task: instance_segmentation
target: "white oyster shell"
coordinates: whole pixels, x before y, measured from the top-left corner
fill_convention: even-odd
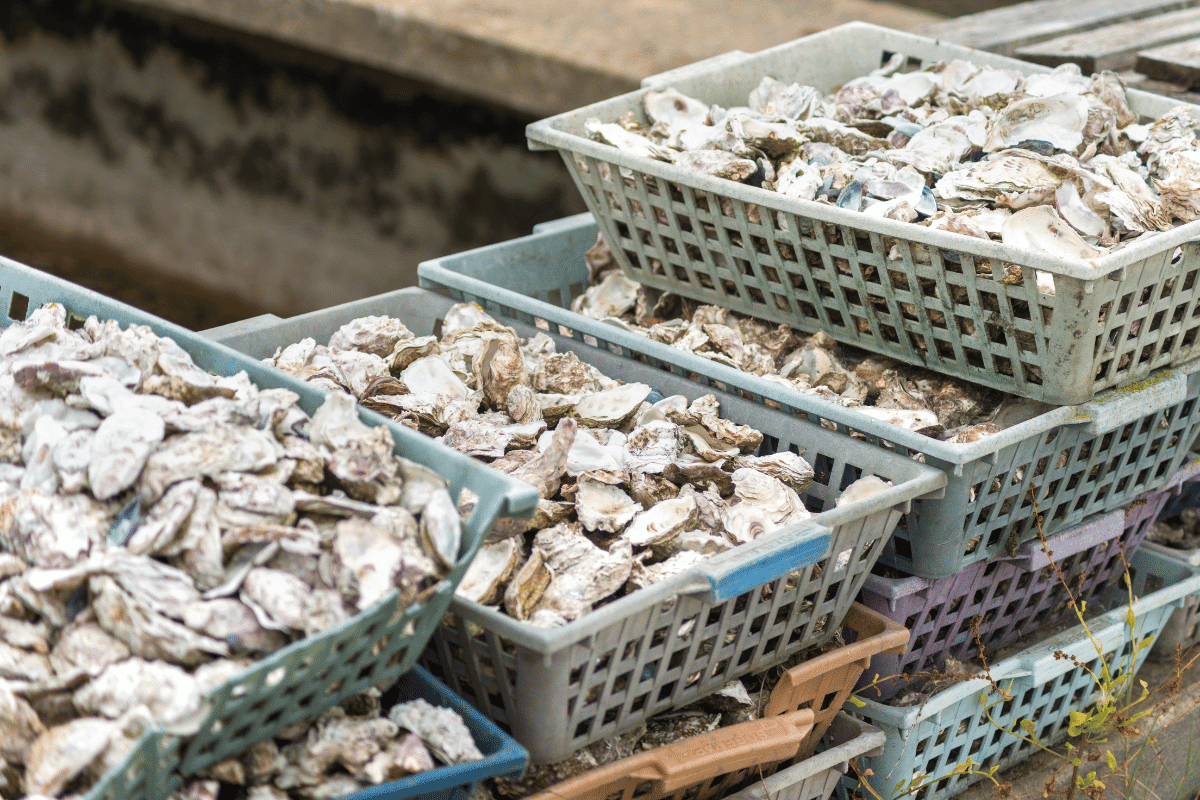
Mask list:
[[[1073,152],[1083,142],[1083,131],[1088,121],[1088,102],[1077,93],[1065,92],[1042,97],[1033,97],[1010,104],[992,120],[983,149],[988,152],[1016,146],[1027,140],[1050,142],[1056,149]]]
[[[641,504],[634,502],[627,493],[618,487],[595,479],[586,471],[579,476],[575,501],[579,520],[587,530],[619,533],[642,509]]]
[[[1002,240],[1006,244],[1053,257],[1070,260],[1088,260],[1097,258],[1103,255],[1102,251],[1090,245],[1050,206],[1034,206],[1017,211],[1006,221],[1002,233]]]
[[[585,397],[575,404],[572,414],[585,426],[600,427],[619,427],[622,422],[632,416],[652,390],[647,384],[631,383],[613,389],[597,392]]]

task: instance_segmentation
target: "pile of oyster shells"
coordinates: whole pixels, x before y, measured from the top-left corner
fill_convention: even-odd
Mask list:
[[[177,343],[146,328],[90,319],[72,331],[63,306],[51,303],[0,333],[0,798],[82,791],[122,759],[145,727],[157,723],[176,733],[191,733],[204,717],[206,692],[243,671],[253,660],[301,637],[333,627],[398,589],[404,604],[428,595],[458,556],[461,522],[443,477],[394,455],[390,431],[361,424],[349,395],[333,396],[309,419],[290,390],[256,388],[244,373],[218,378],[198,368]]]
[[[484,758],[462,718],[453,709],[435,706],[421,698],[394,705],[384,714],[379,689],[371,689],[320,715],[316,720],[293,724],[271,738],[249,748],[242,756],[215,764],[201,777],[187,782],[172,795],[172,800],[322,800],[346,797],[367,787],[395,781],[443,766],[469,763]]]
[[[444,319],[441,336],[414,336],[399,319],[368,316],[345,324],[323,347],[310,338],[281,349],[268,363],[323,386],[352,392],[364,405],[441,439],[444,443],[534,485],[540,497],[533,520],[500,520],[458,588],[459,595],[483,604],[497,604],[510,615],[538,627],[556,627],[579,617],[601,604],[684,571],[709,556],[811,516],[799,496],[813,480],[813,468],[794,452],[755,456],[763,434],[720,417],[716,398],[709,394],[690,403],[682,396],[664,397],[649,385],[614,381],[571,353],[556,353],[553,340],[542,332],[526,342],[471,302],[454,306]],[[837,502],[841,504],[891,485],[869,475],[848,487]]]
[[[1084,77],[1075,64],[1065,64],[1048,73],[1031,75],[956,60],[931,64],[917,71],[902,72],[907,58],[898,53],[884,66],[827,94],[809,86],[783,83],[767,75],[749,95],[746,106],[726,109],[686,96],[672,88],[644,94],[646,125],[629,114],[617,122],[588,119],[584,125],[589,136],[631,153],[798,198],[985,239],[1067,259],[1093,260],[1130,241],[1200,218],[1200,142],[1193,107],[1179,106],[1150,123],[1140,122],[1129,106],[1121,78],[1109,71]],[[1053,276],[1039,275],[1039,290],[1053,294]]]
[[[1015,396],[841,345],[822,332],[806,337],[786,324],[769,323],[716,306],[699,304],[671,293],[658,292],[624,276],[601,233],[595,246],[585,254],[591,287],[572,301],[571,309],[584,316],[620,325],[625,329],[719,363],[860,412],[867,417],[953,443],[972,442],[1049,410],[1049,405]]]

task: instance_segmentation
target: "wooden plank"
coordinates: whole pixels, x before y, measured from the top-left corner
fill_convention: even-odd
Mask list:
[[[1120,73],[1128,90],[1129,88],[1170,97],[1195,105],[1200,105],[1200,93],[1188,91],[1187,87],[1175,82],[1169,82],[1150,78],[1132,71]]]
[[[1055,37],[1096,29],[1108,25],[1200,5],[1200,0],[1034,0],[1029,2],[983,12],[933,25],[919,32],[930,36],[1011,56],[1020,47]]]
[[[1015,54],[1020,58],[1049,66],[1072,62],[1079,65],[1085,75],[1104,70],[1123,70],[1134,66],[1137,52],[1158,46],[1200,36],[1200,8],[1191,8],[1140,19],[1123,22],[1084,32],[1066,35],[1019,48]]]
[[[1137,53],[1135,68],[1149,78],[1180,83],[1190,88],[1200,87],[1200,37]]]

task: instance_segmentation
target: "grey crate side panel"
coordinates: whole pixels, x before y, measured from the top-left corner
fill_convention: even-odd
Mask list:
[[[927,578],[947,577],[968,564],[999,556],[1036,537],[1035,502],[1044,534],[1051,535],[1096,514],[1122,507],[1144,492],[1156,490],[1179,468],[1200,428],[1200,372],[1189,377],[1186,400],[1097,436],[1078,425],[1053,429],[1001,450],[992,461],[978,460],[965,465],[961,476],[951,476],[945,500],[914,502],[912,511],[902,519],[880,559],[882,563]]]
[[[614,621],[604,629],[562,651],[548,655],[524,647],[492,631],[482,630],[451,610],[444,624],[435,633],[423,665],[509,731],[530,751],[533,763],[551,763],[590,743],[632,729],[653,714],[681,706],[715,691],[730,680],[774,666],[799,651],[825,643],[835,632],[877,556],[886,532],[900,513],[886,510],[833,529],[830,557],[722,603],[713,604],[698,596],[683,596]],[[844,570],[833,570],[833,558],[849,549],[848,564]]]
[[[752,207],[741,201],[638,172],[623,178],[620,166],[579,154],[562,155],[626,274],[644,284],[813,332],[821,330],[838,339],[903,361],[1046,402],[1065,404],[1085,402],[1105,388],[1116,386],[1200,354],[1200,247],[1185,244],[1177,261],[1173,248],[1128,266],[1124,281],[1084,281],[1057,275],[1055,295],[1039,293],[1033,268],[793,214]]]
[[[1070,710],[1081,710],[1094,702],[1097,689],[1092,676],[1078,666],[1040,685],[1025,678],[999,681],[1001,687],[1012,694],[1012,700],[999,702],[991,708],[991,722],[987,719],[975,693],[909,729],[901,729],[888,721],[861,715],[888,735],[883,756],[860,759],[860,768],[873,770],[872,787],[888,798],[897,782],[910,780],[915,770],[934,776],[946,775],[969,755],[985,769],[994,765],[1003,770],[1025,759],[1038,748],[1000,729],[1030,718],[1036,725],[1035,736],[1045,743],[1056,743],[1067,737]],[[948,800],[979,779],[976,775],[953,775],[911,796],[919,800]],[[1142,633],[1158,631],[1165,623],[1174,606],[1168,605],[1146,612],[1140,619]],[[1102,658],[1127,662],[1134,646],[1127,640],[1122,647],[1084,662],[1090,670],[1099,670]],[[858,780],[843,778],[836,796],[841,800],[849,799]],[[1136,656],[1135,672],[1146,660],[1149,647]],[[988,702],[999,699],[998,695],[988,692]]]

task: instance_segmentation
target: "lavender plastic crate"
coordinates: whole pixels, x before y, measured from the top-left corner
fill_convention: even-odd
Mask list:
[[[417,268],[421,285],[447,291],[453,299],[477,301],[496,317],[542,327],[608,354],[615,354],[782,411],[904,455],[916,456],[948,474],[945,499],[916,501],[899,524],[878,560],[907,573],[935,579],[955,574],[968,564],[1008,553],[1010,548],[1037,537],[1033,516],[1035,499],[1045,534],[1053,534],[1097,514],[1121,508],[1142,493],[1160,488],[1179,468],[1200,427],[1200,361],[1160,372],[1133,387],[1108,392],[1088,404],[1053,409],[976,442],[953,444],[932,439],[843,407],[623,329],[567,310],[572,298],[587,287],[588,272],[583,253],[596,241],[597,227],[588,214],[540,225],[530,236],[426,262]]]
[[[1117,589],[1108,600],[1109,611],[1089,620],[1089,627],[1100,648],[1099,653],[1080,625],[1059,633],[991,666],[992,678],[1013,697],[992,707],[992,720],[1008,728],[1027,718],[1035,724],[1034,736],[1049,745],[1066,738],[1070,711],[1084,709],[1095,703],[1100,690],[1086,668],[1099,671],[1102,658],[1112,666],[1129,664],[1134,640],[1157,636],[1185,596],[1200,590],[1200,569],[1140,549],[1131,562],[1136,624],[1133,637],[1125,622],[1129,609],[1125,588]],[[974,679],[953,685],[916,706],[894,707],[866,699],[862,708],[849,709],[852,714],[885,731],[886,743],[882,757],[859,759],[859,768],[875,773],[868,779],[879,796],[892,799],[897,783],[909,781],[916,774],[944,776],[969,756],[986,769],[994,765],[1002,770],[1027,758],[1037,747],[1003,731],[985,717],[981,703],[999,700],[986,679]],[[960,774],[938,781],[905,797],[914,800],[942,800],[953,797],[980,777]],[[842,780],[835,795],[840,800],[871,796],[849,777]],[[1143,648],[1134,657],[1134,671],[1143,664],[1150,648]],[[1061,650],[1085,666],[1054,656]]]
[[[915,680],[891,676],[941,670],[948,656],[965,661],[977,655],[976,630],[986,652],[1005,646],[1039,630],[1074,617],[1065,589],[1049,565],[1050,561],[1037,540],[1022,544],[1014,556],[973,563],[957,575],[935,580],[916,577],[890,578],[875,574],[868,576],[861,594],[862,603],[909,628],[911,636],[908,651],[902,654],[878,653],[859,681],[861,696],[884,701],[890,699]],[[1200,462],[1192,462],[1174,475],[1166,488],[1140,496],[1124,510],[1111,511],[1047,538],[1052,557],[1079,601],[1089,603],[1120,586],[1126,560],[1132,558],[1164,504],[1183,482],[1200,473]]]
[[[643,88],[534,123],[526,131],[532,149],[558,149],[590,211],[596,214],[621,268],[632,278],[650,286],[812,332],[821,329],[836,339],[894,358],[1048,403],[1075,404],[1092,399],[1099,390],[1122,385],[1200,355],[1199,222],[1189,223],[1091,260],[1057,258],[1027,249],[859,213],[703,174],[592,140],[584,129],[589,117],[612,123],[628,113],[647,123],[642,101],[646,92],[671,86],[705,103],[739,107],[765,75],[830,91],[902,54],[915,66],[956,59],[1027,74],[1046,73],[1046,67],[856,21],[751,54],[733,52],[645,79]],[[1174,99],[1131,90],[1126,94],[1132,111],[1151,120],[1181,103]],[[1038,271],[1053,277],[1055,293],[1040,292],[1035,279]],[[1015,266],[1022,279],[1009,278]]]

